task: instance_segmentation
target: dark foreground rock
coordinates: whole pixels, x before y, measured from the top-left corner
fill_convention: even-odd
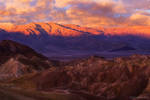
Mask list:
[[[143,95],[148,95],[150,92],[148,88],[149,84],[149,69],[148,64],[149,66],[150,57],[148,56],[141,56],[135,55],[130,57],[124,58],[117,58],[113,60],[105,60],[104,58],[96,57],[89,57],[88,59],[76,60],[74,62],[67,64],[64,65],[66,66],[58,67],[53,67],[47,70],[30,77],[31,81],[35,86],[38,91],[51,91],[57,89],[63,90],[67,90],[71,93],[75,93],[81,96],[85,96],[86,99],[89,96],[94,98],[89,100],[133,100]]]

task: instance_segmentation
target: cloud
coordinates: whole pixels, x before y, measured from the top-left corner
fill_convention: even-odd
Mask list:
[[[84,1],[75,1],[69,2],[69,6],[70,4],[71,6],[70,8],[66,10],[66,13],[70,23],[75,24],[73,23],[77,24],[79,23],[81,25],[91,26],[110,25],[112,26],[113,25],[119,24],[123,22],[123,18],[124,20],[124,22],[126,18],[123,16],[120,15],[122,14],[126,14],[126,12],[124,8],[122,7],[124,6],[120,6],[121,4],[118,5],[117,3],[112,1],[113,2],[104,1],[106,2],[94,2],[86,0]]]
[[[4,1],[2,0],[0,4],[1,6],[3,3],[3,7],[0,11],[0,17],[2,17],[2,20],[1,18],[0,22],[11,22],[17,24],[22,24],[34,21],[42,20],[42,18],[46,18],[46,14],[47,15],[49,14],[53,4],[51,3],[54,1],[50,0],[42,0],[42,3],[41,0],[6,0]],[[36,17],[39,16],[39,18]]]
[[[148,0],[141,0],[143,1],[135,0],[1,0],[0,3],[0,22],[9,22],[17,24],[24,24],[32,22],[46,22],[50,21],[60,23],[72,24],[76,24],[86,26],[94,26],[92,27],[99,26],[110,26],[139,25],[150,25],[150,9],[149,11],[150,5],[150,1]]]
[[[150,0],[139,0],[141,1],[137,0],[121,0],[119,1],[123,2],[126,7],[134,9],[149,9],[150,7]]]
[[[150,25],[150,16],[138,13],[136,13],[131,16],[130,17],[130,21],[132,25]]]
[[[60,8],[63,7],[67,6],[69,3],[70,2],[74,0],[55,0],[55,6]]]

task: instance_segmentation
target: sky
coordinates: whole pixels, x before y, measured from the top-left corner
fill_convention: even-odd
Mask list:
[[[84,26],[94,27],[105,26],[109,26],[113,27],[118,26],[149,26],[150,24],[150,0],[0,0],[0,23],[8,23],[21,24],[25,24],[33,22],[53,22],[63,24],[74,24]]]

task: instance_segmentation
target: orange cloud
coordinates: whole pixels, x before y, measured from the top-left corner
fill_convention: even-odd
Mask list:
[[[137,13],[133,14],[130,18],[130,20],[131,24],[136,25],[150,25],[150,17],[146,15],[138,14],[140,13]]]
[[[0,22],[9,22],[17,24],[25,24],[31,22],[40,22],[45,21],[43,22],[51,21],[59,23],[76,24],[87,26],[94,26],[92,27],[99,26],[120,26],[141,25],[150,25],[150,11],[148,10],[150,7],[150,1],[146,0],[143,0],[139,2],[139,0],[1,0],[0,3]]]
[[[120,7],[118,6],[113,2],[109,3],[105,2],[106,3],[89,2],[77,2],[73,1],[69,3],[73,6],[66,11],[67,17],[69,17],[71,23],[76,23],[80,22],[81,25],[92,26],[109,25],[113,26],[112,25],[120,24],[118,22],[123,19],[123,17],[115,18],[115,14],[121,12],[121,13],[125,13],[125,11],[126,10],[122,10],[122,12],[118,10]],[[118,8],[117,10],[117,6]],[[122,8],[123,9],[123,6]]]

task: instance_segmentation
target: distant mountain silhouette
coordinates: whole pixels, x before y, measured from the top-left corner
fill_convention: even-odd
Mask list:
[[[129,46],[125,46],[120,48],[112,50],[110,51],[112,52],[125,51],[132,51],[137,49],[134,48]]]

